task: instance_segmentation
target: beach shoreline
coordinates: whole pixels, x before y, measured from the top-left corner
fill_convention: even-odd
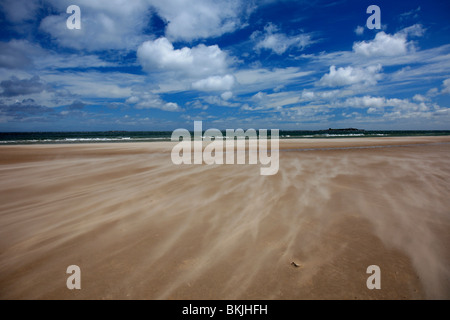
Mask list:
[[[169,154],[176,142],[97,143],[14,145],[0,146],[0,191],[3,199],[0,205],[0,299],[450,299],[450,220],[448,195],[450,190],[450,136],[423,137],[338,138],[328,139],[280,139],[280,171],[274,176],[260,176],[259,165],[173,165]],[[69,290],[66,286],[66,267],[77,264],[81,270],[81,290]],[[368,290],[366,268],[377,264],[381,271],[381,290]]]

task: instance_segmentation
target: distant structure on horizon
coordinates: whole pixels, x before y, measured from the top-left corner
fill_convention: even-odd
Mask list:
[[[330,128],[328,130],[324,130],[324,131],[341,132],[351,132],[349,131],[354,132],[354,131],[358,132],[362,132],[366,130],[363,129],[351,128],[344,128],[338,129],[340,128],[336,129]]]

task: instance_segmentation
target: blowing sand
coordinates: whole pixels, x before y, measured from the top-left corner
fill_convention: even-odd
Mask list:
[[[280,169],[276,176],[260,176],[260,165],[173,165],[170,159],[171,143],[146,143],[0,146],[0,299],[450,299],[450,137],[410,137],[406,138],[381,138],[280,140]],[[81,290],[69,290],[66,286],[68,265],[78,265],[81,269]],[[368,290],[366,268],[377,264],[381,271],[381,290]]]

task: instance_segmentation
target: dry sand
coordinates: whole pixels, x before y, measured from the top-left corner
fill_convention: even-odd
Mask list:
[[[406,138],[381,138],[281,140],[280,169],[276,176],[260,176],[259,165],[173,165],[170,159],[171,143],[148,143],[0,146],[0,299],[425,299],[450,299],[450,137],[410,137]],[[81,290],[69,290],[66,286],[66,267],[77,264],[81,269]],[[381,290],[369,290],[366,286],[368,265],[378,265],[381,270]],[[291,265],[292,260],[301,266],[297,268]],[[376,146],[372,148],[345,148]]]

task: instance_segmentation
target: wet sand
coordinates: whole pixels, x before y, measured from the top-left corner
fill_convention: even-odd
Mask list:
[[[7,146],[0,146],[0,299],[450,299],[450,137],[406,137],[401,138],[308,139],[280,141],[280,167],[277,175],[260,176],[260,165],[173,165],[169,154],[174,143],[131,143]],[[66,286],[68,265],[78,265],[81,269],[81,290],[69,290]],[[366,268],[377,264],[381,271],[381,290],[368,290]]]

